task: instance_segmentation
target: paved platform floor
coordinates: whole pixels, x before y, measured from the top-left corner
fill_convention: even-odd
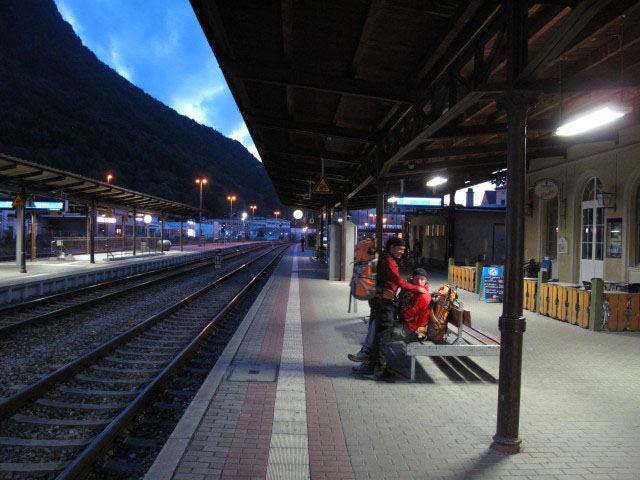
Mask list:
[[[0,262],[0,287],[14,285],[83,272],[111,268],[129,263],[154,261],[164,256],[173,256],[188,255],[209,250],[222,249],[245,244],[231,243],[223,244],[208,244],[202,247],[194,245],[184,246],[184,252],[180,251],[179,246],[172,246],[171,250],[155,254],[128,256],[121,258],[116,257],[110,261],[106,261],[107,253],[95,253],[95,263],[90,263],[89,255],[75,255],[73,261],[61,261],[54,258],[39,258],[34,263],[27,257],[26,268],[28,273],[21,273],[15,261]]]
[[[528,312],[524,346],[520,429],[523,451],[514,455],[501,454],[489,449],[496,425],[498,357],[424,358],[418,360],[416,383],[409,382],[409,360],[396,351],[389,357],[400,377],[392,385],[353,375],[346,354],[357,351],[367,329],[362,320],[366,304],[360,301],[358,313],[347,313],[348,284],[324,280],[327,272],[297,247],[291,249],[263,291],[147,475],[147,479],[458,479],[553,479],[557,480],[640,479],[640,336],[639,332],[597,333]],[[472,313],[472,323],[497,334],[501,304],[485,304],[466,291],[460,296]],[[430,276],[431,290],[447,282],[445,277]]]

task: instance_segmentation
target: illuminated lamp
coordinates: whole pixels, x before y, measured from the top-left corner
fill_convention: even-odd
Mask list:
[[[556,130],[555,134],[559,136],[570,136],[579,134],[607,124],[623,116],[632,110],[627,107],[605,106],[586,113],[561,126]]]
[[[433,187],[443,184],[447,182],[447,179],[442,177],[437,176],[433,178],[426,182],[426,186]]]

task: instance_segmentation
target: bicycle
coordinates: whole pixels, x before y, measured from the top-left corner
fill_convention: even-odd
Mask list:
[[[539,272],[540,268],[539,264],[534,260],[536,259],[530,259],[529,261],[524,263],[524,274],[526,277],[533,278],[537,277]]]
[[[321,247],[315,250],[313,258],[320,263],[327,263],[326,250],[325,248]]]

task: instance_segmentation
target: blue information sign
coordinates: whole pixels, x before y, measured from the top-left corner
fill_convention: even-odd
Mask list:
[[[479,292],[479,299],[483,299],[485,303],[492,302],[502,302],[504,294],[504,276],[503,267],[483,267],[480,287]]]

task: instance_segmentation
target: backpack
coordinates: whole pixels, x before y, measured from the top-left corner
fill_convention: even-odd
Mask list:
[[[432,300],[430,308],[430,317],[429,322],[426,327],[421,327],[416,331],[419,340],[442,341],[447,331],[448,319],[450,311],[455,308],[459,308],[457,289],[456,285],[444,285],[432,296]]]
[[[376,283],[378,256],[371,239],[367,238],[358,242],[355,249],[353,273],[350,284],[351,290],[351,295],[358,300],[368,300],[373,298],[376,293]]]

